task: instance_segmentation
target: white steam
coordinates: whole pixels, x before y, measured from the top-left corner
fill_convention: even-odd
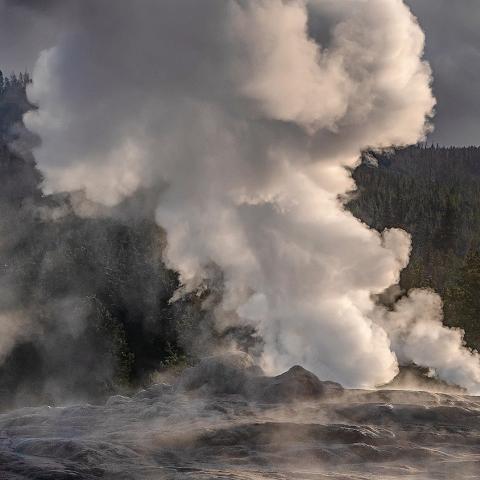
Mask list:
[[[445,328],[442,324],[443,313],[441,300],[438,295],[428,290],[414,290],[406,297],[397,302],[393,311],[380,313],[384,316],[380,321],[387,332],[400,362],[404,363],[413,362],[419,365],[431,367],[440,378],[444,378],[456,385],[460,385],[477,394],[480,394],[480,355],[476,352],[471,352],[463,346],[463,338],[464,334],[462,330]]]
[[[226,293],[217,315],[220,328],[233,319],[256,324],[265,341],[264,366],[279,372],[297,362],[324,378],[338,380],[349,386],[371,386],[391,380],[397,371],[397,358],[434,367],[441,376],[479,392],[479,359],[463,348],[461,332],[446,329],[440,325],[438,298],[415,292],[390,314],[377,306],[371,298],[399,280],[399,273],[409,260],[410,236],[399,230],[390,230],[381,235],[361,223],[343,208],[337,196],[355,187],[344,166],[355,166],[362,149],[411,144],[423,137],[427,129],[425,122],[434,107],[429,66],[422,60],[424,35],[402,0],[144,0],[133,2],[110,0],[75,1],[71,16],[61,11],[57,46],[42,53],[36,65],[30,96],[41,108],[27,117],[28,126],[43,138],[43,146],[35,153],[52,189],[85,188],[91,198],[111,205],[141,186],[163,183],[168,184],[157,211],[157,221],[168,231],[167,263],[179,271],[186,290],[196,289],[209,274],[212,262],[225,273]],[[434,323],[437,336],[430,332],[428,352],[423,345],[421,328]],[[442,358],[439,352],[446,349],[452,354]]]

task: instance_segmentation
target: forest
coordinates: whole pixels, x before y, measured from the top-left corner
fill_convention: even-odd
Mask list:
[[[0,324],[9,325],[9,335],[0,340],[0,409],[14,405],[63,402],[75,398],[96,399],[149,382],[159,369],[187,364],[225,342],[234,341],[248,352],[261,347],[261,339],[248,327],[217,330],[213,321],[213,311],[222,295],[222,276],[220,271],[201,293],[190,294],[175,302],[169,301],[180,285],[177,274],[164,265],[161,255],[167,241],[165,233],[154,221],[153,208],[160,192],[141,191],[108,212],[90,203],[81,192],[45,194],[42,188],[43,179],[31,151],[40,140],[26,130],[22,120],[25,113],[36,108],[27,99],[26,90],[31,80],[28,74],[5,76],[0,72],[0,275]],[[480,297],[477,293],[480,287],[480,149],[476,147],[458,148],[418,145],[395,151],[366,153],[360,165],[352,173],[359,189],[349,197],[346,208],[368,225],[380,231],[390,227],[400,227],[411,233],[413,241],[412,260],[402,275],[400,285],[404,292],[415,287],[433,288],[443,296],[446,324],[465,329],[468,346],[480,348]]]

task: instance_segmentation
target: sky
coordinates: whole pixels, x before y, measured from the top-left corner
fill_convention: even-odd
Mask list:
[[[437,101],[435,121],[435,131],[429,136],[432,142],[449,145],[480,145],[480,2],[476,0],[406,0],[408,4],[418,19],[426,35],[426,56],[432,67],[434,79],[433,88]]]

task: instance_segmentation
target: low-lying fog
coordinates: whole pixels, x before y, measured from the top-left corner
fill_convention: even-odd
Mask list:
[[[73,479],[324,479],[475,479],[480,471],[480,398],[456,393],[440,393],[400,390],[345,390],[337,383],[323,382],[302,367],[295,367],[279,377],[265,377],[245,354],[205,359],[196,367],[185,372],[172,385],[156,384],[130,397],[113,396],[103,405],[77,405],[58,407],[25,408],[0,415],[0,478],[56,480]]]

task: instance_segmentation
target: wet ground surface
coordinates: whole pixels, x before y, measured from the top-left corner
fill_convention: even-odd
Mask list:
[[[52,480],[75,479],[226,479],[237,480],[270,479],[478,479],[480,475],[480,397],[405,391],[360,391],[329,389],[319,392],[297,371],[286,379],[275,380],[274,385],[280,385],[277,398],[272,397],[271,384],[266,395],[248,395],[240,388],[241,393],[217,391],[197,385],[193,390],[184,386],[155,385],[131,397],[113,397],[103,406],[83,405],[60,407],[25,408],[0,415],[0,478]],[[294,398],[286,393],[294,389]]]

